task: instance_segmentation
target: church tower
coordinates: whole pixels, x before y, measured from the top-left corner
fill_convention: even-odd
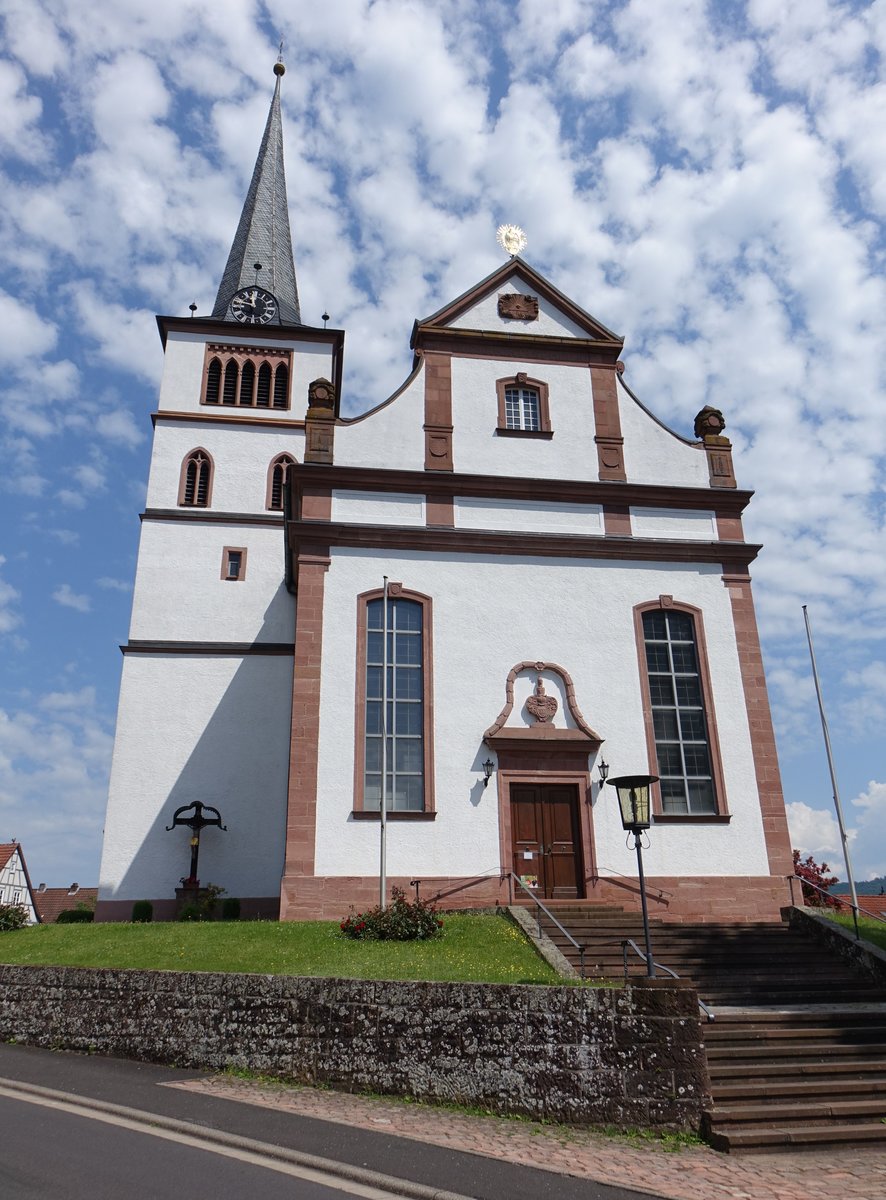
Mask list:
[[[216,883],[242,899],[244,915],[277,916],[285,837],[294,633],[294,599],[286,587],[283,531],[285,486],[291,466],[306,457],[308,395],[311,382],[322,380],[321,420],[311,428],[312,453],[323,457],[324,428],[338,411],[343,333],[301,324],[284,174],[280,86],[285,67],[277,62],[275,89],[247,197],[210,316],[157,318],[165,359],[157,409],[147,499],[142,524],[130,630],[124,658],[101,871],[98,919],[129,920],[134,900],[150,898],[158,918],[174,914],[174,890],[189,872],[188,828],[167,829],[176,810],[199,801],[217,808],[228,830],[213,829],[203,836],[199,868],[202,883]]]

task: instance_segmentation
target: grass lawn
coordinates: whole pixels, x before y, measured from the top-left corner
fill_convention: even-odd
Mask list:
[[[861,937],[886,951],[886,922],[860,916],[858,923]],[[854,926],[852,917],[850,913],[835,913],[821,909],[823,914],[854,933]]]
[[[445,915],[443,936],[428,941],[398,942],[362,942],[344,938],[336,922],[239,922],[127,924],[115,923],[36,926],[0,934],[0,963],[218,972],[235,972],[372,979],[553,984],[563,981],[537,954],[521,931],[503,916]]]

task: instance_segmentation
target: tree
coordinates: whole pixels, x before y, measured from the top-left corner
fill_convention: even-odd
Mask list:
[[[804,881],[802,886],[804,905],[815,907],[840,908],[839,900],[824,893],[839,881],[838,876],[828,876],[830,868],[826,862],[816,863],[811,854],[801,861],[800,852],[794,848],[793,853],[794,874]],[[823,888],[825,892],[817,891],[816,888]],[[816,886],[812,887],[807,886],[807,882]]]

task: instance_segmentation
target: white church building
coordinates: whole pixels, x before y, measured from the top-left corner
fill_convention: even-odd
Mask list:
[[[760,547],[744,541],[741,518],[751,494],[737,486],[721,413],[703,408],[688,439],[668,429],[626,384],[622,340],[518,256],[412,328],[413,370],[397,392],[358,417],[342,418],[344,332],[301,324],[284,177],[278,81],[251,185],[211,316],[157,318],[165,353],[120,699],[100,879],[97,919],[129,920],[134,900],[151,899],[157,917],[174,915],[176,886],[188,875],[189,830],[171,826],[174,812],[198,802],[217,809],[225,828],[207,828],[200,839],[199,878],[241,899],[243,914],[287,918],[339,917],[378,900],[382,762],[385,758],[388,883],[453,893],[446,904],[476,906],[505,901],[516,877],[541,897],[638,905],[636,859],[620,822],[614,790],[598,782],[603,757],[613,773],[657,775],[645,863],[652,913],[673,920],[777,919],[793,865],[748,571]],[[382,747],[383,663],[387,663],[387,748]],[[384,579],[388,580],[388,648],[383,647]]]

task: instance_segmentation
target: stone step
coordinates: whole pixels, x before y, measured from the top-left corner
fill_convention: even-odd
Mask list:
[[[769,1128],[759,1128],[721,1127],[709,1134],[709,1142],[714,1148],[728,1152],[747,1150],[780,1149],[786,1146],[794,1148],[817,1148],[825,1145],[875,1143],[886,1142],[886,1125],[878,1123],[847,1123],[822,1126],[816,1125],[780,1123]]]
[[[765,1027],[748,1030],[711,1025],[704,1030],[705,1045],[710,1049],[715,1047],[719,1049],[740,1045],[757,1045],[767,1049],[773,1045],[795,1045],[802,1042],[829,1042],[834,1040],[836,1030],[831,1026],[803,1026],[784,1028]],[[873,1042],[886,1043],[886,1025],[879,1024],[856,1025],[839,1032],[837,1044],[869,1044]]]
[[[880,1079],[886,1069],[883,1061],[851,1060],[810,1060],[792,1061],[773,1068],[772,1061],[758,1062],[744,1062],[726,1061],[718,1063],[708,1062],[708,1072],[714,1085],[714,1100],[719,1096],[719,1087],[730,1082],[742,1082],[752,1079],[758,1081],[760,1087],[765,1087],[768,1081],[784,1079],[818,1079],[819,1085],[829,1091],[833,1080]]]
[[[859,1076],[855,1078],[828,1080],[826,1090],[820,1080],[797,1080],[783,1076],[778,1076],[741,1083],[730,1084],[718,1083],[716,1094],[717,1098],[717,1109],[748,1103],[756,1105],[776,1105],[788,1100],[821,1101],[823,1093],[830,1097],[845,1099],[856,1097],[869,1100],[875,1097],[886,1098],[886,1070],[874,1076]]]
[[[857,1099],[780,1102],[769,1104],[721,1105],[717,1103],[708,1118],[712,1128],[722,1125],[740,1125],[745,1127],[756,1124],[770,1127],[775,1123],[799,1123],[821,1125],[836,1123],[842,1124],[851,1118],[858,1122],[879,1121],[886,1115],[886,1103],[883,1098]]]
[[[872,1059],[883,1057],[886,1061],[886,1042],[874,1043],[814,1043],[803,1042],[786,1044],[773,1044],[762,1047],[758,1044],[719,1047],[716,1043],[706,1046],[706,1053],[710,1066],[722,1060],[740,1061],[749,1059],[767,1061],[787,1059],[796,1059],[806,1061],[818,1061],[826,1059],[841,1058],[851,1061],[858,1057]]]

